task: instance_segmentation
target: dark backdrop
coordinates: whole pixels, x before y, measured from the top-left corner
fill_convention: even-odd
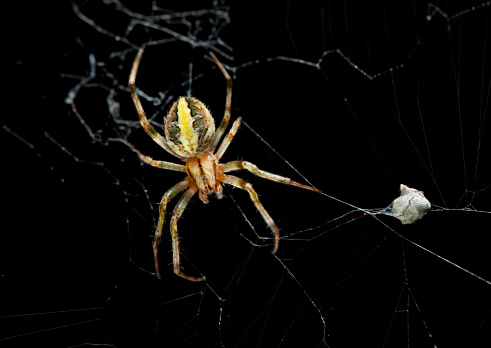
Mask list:
[[[195,196],[180,222],[185,271],[194,275],[205,274],[208,283],[190,283],[172,274],[169,238],[162,241],[162,281],[153,276],[151,243],[160,196],[183,175],[142,166],[124,143],[106,141],[128,135],[127,141],[155,159],[175,160],[155,145],[136,123],[118,128],[107,102],[108,95],[119,103],[121,118],[138,120],[125,85],[135,51],[131,45],[99,31],[77,16],[71,3],[19,2],[3,11],[12,20],[4,30],[4,104],[2,140],[3,224],[0,245],[0,345],[24,347],[43,344],[52,347],[71,347],[98,344],[138,347],[173,346],[292,346],[313,347],[328,344],[333,347],[372,346],[486,346],[490,341],[490,254],[486,236],[489,232],[489,80],[489,5],[412,2],[361,2],[357,3],[278,1],[265,3],[248,1],[221,6],[231,21],[221,26],[200,16],[201,41],[213,26],[232,51],[215,44],[225,55],[217,54],[234,78],[232,120],[242,115],[244,123],[223,160],[248,159],[262,168],[305,183],[304,176],[325,195],[271,183],[243,172],[237,174],[252,183],[285,237],[275,259],[267,242],[255,236],[271,236],[246,194],[226,187],[224,200],[212,199],[206,207]],[[188,75],[195,77],[190,92],[209,105],[216,120],[222,117],[226,83],[207,57],[207,49],[178,40],[147,47],[136,85],[151,96],[188,94]],[[433,204],[433,211],[415,225],[402,226],[396,219],[380,214],[376,220],[355,209],[386,208],[397,195],[400,183],[420,189]],[[137,29],[124,37],[128,16],[117,11],[118,6],[92,1],[80,5],[80,12],[111,33],[119,33],[136,47],[160,36]],[[75,104],[84,124],[65,100],[83,76],[90,75],[90,54],[96,59],[95,77],[78,92]],[[170,101],[163,97],[159,106],[144,100],[144,109],[160,123]],[[177,12],[201,9],[196,3],[166,2],[158,6]],[[149,15],[150,6],[145,4],[129,9]],[[110,59],[112,52],[125,52],[122,59]],[[84,126],[101,132],[92,139]],[[179,18],[169,27],[179,30]]]

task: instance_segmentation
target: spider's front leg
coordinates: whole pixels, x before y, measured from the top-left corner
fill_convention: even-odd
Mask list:
[[[174,273],[186,279],[193,281],[201,281],[205,280],[205,277],[196,278],[186,275],[181,271],[180,266],[179,240],[178,238],[177,223],[183,212],[185,208],[194,194],[198,191],[198,187],[192,184],[189,188],[181,197],[175,207],[173,213],[171,220],[171,231],[173,250],[173,261]]]
[[[240,178],[231,175],[227,175],[223,174],[219,179],[221,181],[242,189],[247,191],[249,193],[250,197],[256,208],[260,213],[270,229],[273,233],[275,240],[273,249],[272,254],[275,254],[278,248],[279,240],[279,229],[276,225],[274,221],[259,200],[258,196],[250,183]]]
[[[161,277],[159,267],[158,248],[161,240],[163,225],[164,225],[166,209],[167,205],[173,197],[188,188],[189,184],[190,183],[186,180],[180,182],[175,185],[164,194],[161,200],[159,207],[159,217],[153,243],[154,260],[155,264],[156,274],[159,279]]]

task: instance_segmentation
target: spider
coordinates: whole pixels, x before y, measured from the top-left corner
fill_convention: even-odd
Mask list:
[[[222,182],[244,190],[248,192],[252,201],[273,233],[275,239],[274,243],[273,254],[277,251],[279,240],[279,229],[259,200],[258,196],[250,183],[238,177],[226,174],[232,171],[244,169],[260,177],[274,181],[318,192],[321,192],[314,188],[295,182],[288,178],[267,172],[260,169],[250,162],[239,160],[223,164],[219,163],[237,131],[241,122],[240,117],[235,121],[216,152],[214,152],[227,127],[230,119],[232,88],[232,81],[228,73],[213,53],[209,53],[227,81],[225,112],[219,127],[215,130],[215,124],[210,112],[202,102],[193,97],[181,97],[173,103],[164,119],[165,138],[151,125],[147,118],[137,93],[135,83],[137,72],[144,49],[140,49],[135,58],[129,79],[129,87],[142,127],[151,138],[167,152],[183,161],[185,165],[151,159],[139,152],[136,148],[132,148],[142,161],[154,167],[187,173],[186,178],[173,186],[163,195],[159,207],[159,216],[153,243],[153,247],[156,275],[160,278],[158,250],[161,239],[166,210],[169,202],[180,193],[184,191],[177,203],[172,214],[170,225],[172,244],[174,273],[191,281],[203,281],[206,277],[194,277],[186,275],[181,271],[179,243],[177,223],[190,199],[198,192],[200,200],[204,203],[208,203],[208,195],[215,193],[220,200],[223,196]]]

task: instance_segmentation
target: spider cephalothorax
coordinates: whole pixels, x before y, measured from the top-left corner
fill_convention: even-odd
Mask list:
[[[211,114],[204,104],[194,97],[180,97],[171,107],[164,121],[165,138],[151,125],[146,116],[137,93],[135,85],[136,75],[143,52],[141,48],[135,59],[129,80],[129,87],[143,128],[154,141],[171,154],[184,161],[185,165],[162,161],[154,160],[140,153],[137,149],[133,148],[142,161],[158,168],[179,171],[187,173],[187,177],[169,189],[162,198],[159,208],[159,218],[156,229],[153,245],[156,273],[160,279],[160,274],[158,258],[158,247],[160,243],[167,205],[172,198],[184,191],[174,209],[170,223],[173,251],[173,260],[174,272],[181,277],[194,281],[200,281],[206,279],[188,276],[181,271],[179,249],[179,241],[177,231],[177,222],[193,195],[199,192],[199,198],[207,204],[209,194],[215,193],[219,199],[223,197],[222,182],[247,191],[252,201],[274,234],[274,242],[273,253],[277,252],[279,240],[279,230],[275,223],[263,206],[251,184],[242,179],[225,173],[236,170],[245,169],[260,177],[274,181],[314,191],[319,190],[293,181],[287,178],[261,170],[255,165],[246,161],[233,161],[223,164],[218,163],[230,144],[240,125],[241,119],[236,120],[216,152],[215,150],[228,125],[230,118],[232,87],[231,78],[213,53],[210,54],[227,81],[226,103],[224,116],[217,130]]]
[[[208,151],[200,155],[191,158],[187,161],[186,165],[188,176],[199,189],[199,197],[204,203],[208,203],[208,199],[207,196],[212,193],[216,193],[218,198],[222,198],[223,194],[221,185],[218,179],[221,175],[221,171],[217,160],[213,153]]]

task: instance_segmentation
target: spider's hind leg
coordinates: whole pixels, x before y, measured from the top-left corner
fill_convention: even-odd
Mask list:
[[[231,107],[232,87],[232,80],[231,78],[223,66],[214,54],[211,51],[210,54],[225,78],[227,82],[226,98],[226,102],[225,107],[224,116],[219,126],[216,131],[214,140],[210,148],[212,151],[215,149],[219,142],[227,127],[230,120]]]

